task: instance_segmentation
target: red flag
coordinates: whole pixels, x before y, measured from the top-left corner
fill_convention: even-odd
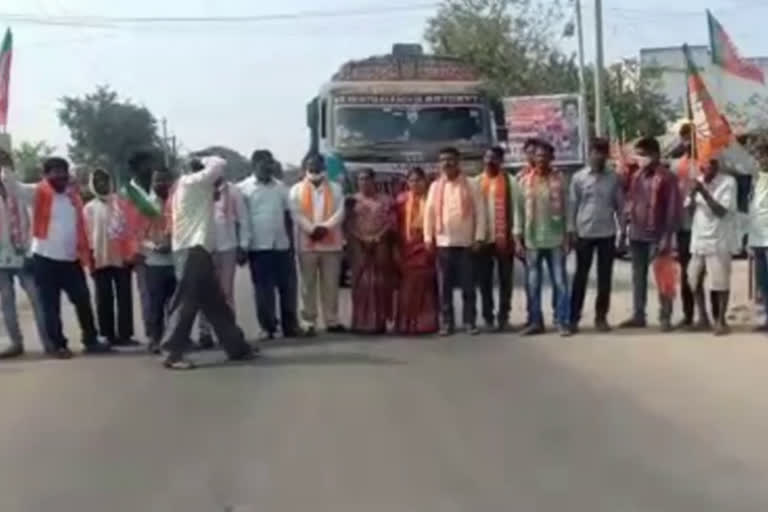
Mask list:
[[[707,11],[710,40],[710,46],[712,62],[721,67],[727,72],[745,79],[765,84],[764,74],[760,67],[742,58],[730,37],[725,31],[721,24],[715,19],[711,12]]]
[[[716,105],[694,63],[686,44],[683,49],[687,65],[688,79],[688,96],[695,135],[695,146],[697,161],[700,166],[708,165],[710,160],[717,157],[722,150],[729,146],[733,138],[733,133],[727,120],[718,110]]]
[[[7,125],[9,103],[10,75],[12,56],[12,34],[9,28],[6,32],[0,52],[0,124],[4,129]]]

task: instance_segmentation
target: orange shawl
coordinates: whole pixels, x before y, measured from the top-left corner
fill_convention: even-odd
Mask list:
[[[507,177],[503,171],[499,171],[497,175],[493,177],[489,176],[487,172],[482,175],[482,189],[483,195],[487,203],[492,183],[494,187],[493,209],[494,207],[494,242],[499,249],[507,249],[509,238],[509,227],[508,222],[509,218],[508,185]]]
[[[38,186],[35,194],[33,216],[33,237],[40,239],[47,239],[51,219],[54,194],[56,193],[47,180],[43,180]],[[82,200],[78,191],[73,187],[69,187],[67,194],[75,210],[76,220],[77,244],[77,255],[82,265],[90,268],[92,265],[92,261],[85,225]]]
[[[314,199],[313,188],[316,186],[308,180],[305,179],[302,185],[301,196],[300,198],[302,211],[305,217],[314,221]],[[330,185],[327,181],[323,181],[322,185],[324,198],[324,205],[323,216],[321,220],[322,222],[329,220],[335,211],[335,207],[333,195]],[[326,235],[322,240],[309,240],[310,245],[317,243],[333,243],[335,240],[335,233],[329,229]]]
[[[423,217],[425,202],[425,196],[417,197],[413,191],[409,191],[407,194],[405,206],[405,216],[404,220],[405,224],[405,237],[408,242],[410,242],[415,232],[418,232],[413,228],[417,226],[419,230],[423,229]]]

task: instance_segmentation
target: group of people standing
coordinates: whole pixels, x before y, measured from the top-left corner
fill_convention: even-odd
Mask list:
[[[633,314],[621,327],[645,327],[649,267],[654,269],[660,294],[661,330],[670,331],[676,283],[679,278],[684,316],[682,327],[725,333],[735,228],[736,182],[712,161],[695,172],[689,149],[672,167],[662,164],[658,141],[646,137],[635,144],[635,171],[616,172],[608,167],[609,143],[602,139],[592,140],[589,165],[570,177],[553,166],[554,148],[543,139],[526,141],[527,165],[515,176],[503,170],[504,150],[488,148],[482,173],[472,178],[462,172],[460,151],[449,147],[439,152],[439,174],[432,179],[418,166],[407,173],[407,190],[396,197],[377,191],[375,174],[370,168],[356,173],[357,193],[345,196],[341,186],[327,177],[323,156],[311,153],[303,161],[303,178],[290,188],[274,176],[280,165],[266,149],[252,153],[253,175],[236,184],[224,180],[225,161],[214,156],[192,160],[179,178],[155,162],[152,153],[137,151],[128,163],[133,178],[118,190],[109,171],[97,168],[90,175],[91,200],[85,205],[63,158],[46,159],[41,183],[22,184],[14,173],[9,140],[0,141],[0,301],[11,345],[0,357],[16,357],[25,352],[15,304],[15,277],[28,294],[45,351],[58,359],[72,357],[61,324],[60,296],[63,291],[75,307],[86,353],[106,353],[116,346],[134,346],[132,276],[136,275],[150,351],[165,354],[164,365],[175,370],[194,367],[186,357],[194,323],[199,322],[199,346],[209,348],[217,341],[233,360],[251,359],[259,348],[248,344],[235,319],[234,282],[237,266],[249,266],[255,293],[256,313],[265,339],[316,335],[321,309],[325,328],[332,333],[347,332],[338,314],[342,261],[346,250],[350,266],[352,314],[349,330],[362,334],[453,334],[457,329],[453,290],[462,290],[461,326],[470,334],[509,331],[515,259],[523,263],[528,316],[522,335],[536,335],[545,332],[541,295],[545,268],[552,284],[554,325],[564,337],[578,332],[592,260],[597,259],[596,329],[607,332],[616,247],[627,244],[632,258]],[[768,174],[760,173],[753,197],[751,238],[764,297],[768,292]],[[570,251],[577,255],[572,283],[566,267]],[[86,270],[94,283],[96,312],[94,316]],[[476,292],[480,290],[482,326],[478,320]],[[710,310],[703,290],[707,279],[710,287]]]

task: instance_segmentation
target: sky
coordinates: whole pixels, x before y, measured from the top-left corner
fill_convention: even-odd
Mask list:
[[[388,52],[393,42],[421,42],[426,22],[436,9],[428,6],[421,10],[328,18],[306,18],[241,24],[81,27],[10,23],[16,41],[11,81],[11,103],[8,128],[15,142],[46,140],[65,154],[69,133],[58,123],[56,112],[60,97],[83,95],[106,83],[122,96],[149,108],[158,119],[167,118],[169,132],[177,136],[183,150],[195,150],[212,145],[225,145],[248,155],[254,148],[269,148],[283,161],[297,163],[308,148],[308,131],[305,125],[306,104],[342,63],[350,59]],[[768,34],[756,20],[768,17],[768,0],[665,0],[604,0],[604,30],[606,63],[638,55],[639,48],[708,43],[704,8],[711,8],[745,56],[768,56]],[[165,16],[250,16],[429,4],[415,0],[283,0],[279,2],[255,2],[251,0],[141,0],[105,2],[101,0],[5,0],[0,8],[0,26],[9,24],[7,15],[160,17]],[[587,61],[594,55],[594,5],[592,0],[582,0]],[[575,39],[560,42],[566,50],[576,50]]]

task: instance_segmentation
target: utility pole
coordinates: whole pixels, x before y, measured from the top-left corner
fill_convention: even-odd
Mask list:
[[[579,82],[581,102],[580,117],[581,131],[583,139],[582,145],[585,161],[589,154],[589,136],[587,108],[586,70],[585,64],[583,30],[582,13],[581,8],[581,0],[575,0],[575,10],[577,29],[579,68]]]
[[[595,127],[596,135],[601,137],[605,135],[604,108],[604,91],[603,76],[604,60],[603,37],[602,0],[595,0],[595,43],[596,47],[595,72],[594,80],[595,84]]]
[[[167,121],[165,117],[161,120],[162,126],[162,147],[165,167],[168,168],[170,164],[170,157],[168,144]]]

